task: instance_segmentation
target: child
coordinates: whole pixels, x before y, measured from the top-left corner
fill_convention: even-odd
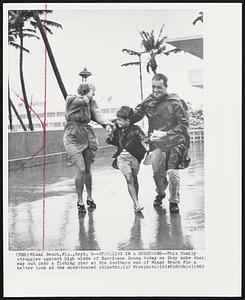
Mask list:
[[[117,151],[113,156],[115,159],[113,163],[113,167],[120,169],[126,180],[129,193],[134,203],[134,208],[136,213],[141,212],[144,207],[139,203],[138,196],[139,186],[137,176],[139,169],[141,160],[143,159],[146,151],[145,147],[142,145],[142,141],[148,141],[144,133],[139,126],[133,124],[132,119],[134,115],[133,109],[127,106],[122,106],[117,112],[117,117],[113,131],[109,134],[106,142],[113,145],[117,146]]]

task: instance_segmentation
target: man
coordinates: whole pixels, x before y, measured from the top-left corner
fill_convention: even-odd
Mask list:
[[[153,203],[156,207],[162,204],[162,199],[166,196],[165,191],[169,183],[169,191],[170,195],[169,202],[169,208],[171,213],[179,212],[179,208],[178,204],[180,200],[179,190],[180,184],[180,179],[178,169],[182,169],[188,167],[190,160],[188,156],[188,151],[190,143],[190,139],[188,133],[188,110],[184,101],[176,94],[167,94],[167,86],[168,78],[164,75],[159,73],[154,75],[152,81],[152,93],[141,103],[135,108],[135,113],[134,122],[139,122],[145,115],[148,119],[149,127],[148,131],[150,140],[150,151],[153,173],[153,177],[155,182],[157,194]]]
[[[94,86],[84,83],[77,88],[78,95],[68,95],[66,99],[66,123],[63,141],[64,141],[64,145],[68,155],[68,158],[72,164],[76,166],[78,172],[75,180],[75,184],[78,198],[77,203],[78,211],[82,213],[86,213],[86,210],[83,199],[83,195],[84,183],[87,191],[87,204],[89,208],[97,208],[92,198],[92,182],[91,165],[94,159],[97,148],[98,148],[97,139],[92,128],[88,123],[92,120],[103,126],[109,133],[111,129],[110,125],[114,125],[104,118],[96,102],[93,98],[95,89]]]

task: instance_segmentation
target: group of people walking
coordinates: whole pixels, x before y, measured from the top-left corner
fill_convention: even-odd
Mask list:
[[[117,111],[115,120],[109,121],[103,115],[94,99],[95,87],[87,83],[83,83],[78,87],[77,94],[67,96],[66,103],[66,123],[64,135],[64,145],[70,161],[78,169],[75,181],[77,196],[77,208],[80,213],[86,213],[86,203],[88,208],[97,208],[92,196],[92,182],[91,165],[94,159],[98,146],[95,134],[89,123],[92,120],[103,126],[106,130],[108,135],[106,142],[117,147],[112,163],[113,167],[119,169],[125,177],[129,193],[133,201],[135,213],[140,213],[144,207],[138,198],[139,186],[137,177],[142,159],[146,163],[152,165],[153,177],[156,188],[156,195],[153,201],[153,206],[160,206],[166,195],[167,186],[169,186],[169,209],[171,213],[177,213],[179,209],[180,196],[179,192],[180,182],[179,169],[183,169],[189,166],[190,160],[188,153],[190,142],[188,131],[188,110],[184,101],[176,94],[167,94],[168,79],[164,74],[158,73],[152,77],[152,93],[134,109],[128,106],[123,106]],[[136,124],[146,116],[148,120],[148,132],[147,134]],[[85,203],[83,195],[84,185],[87,191],[87,198]]]

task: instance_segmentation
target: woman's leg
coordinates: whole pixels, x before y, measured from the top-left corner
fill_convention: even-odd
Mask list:
[[[93,156],[92,157],[92,152],[87,148],[83,151],[83,155],[85,164],[85,177],[84,175],[85,181],[84,179],[87,192],[87,198],[92,201],[92,176],[91,167]]]
[[[75,185],[78,199],[77,203],[80,205],[82,205],[84,204],[83,199],[83,194],[85,175],[85,168],[84,159],[82,153],[78,153],[74,155],[73,155],[71,159],[77,169],[77,174],[75,180]]]
[[[75,183],[78,200],[77,203],[81,205],[83,205],[84,204],[83,199],[84,180],[84,177],[85,171],[82,171],[78,170],[75,180]]]

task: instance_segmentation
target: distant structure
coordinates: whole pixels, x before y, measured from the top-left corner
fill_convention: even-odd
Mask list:
[[[84,67],[83,72],[82,70],[79,74],[82,78],[82,82],[86,82],[87,78],[88,77],[92,75],[93,74],[89,71],[88,71],[86,67]]]
[[[169,39],[171,38],[166,39],[166,43],[167,43],[175,47],[183,50],[199,58],[203,59],[203,37],[200,35],[196,36],[189,36],[173,38]]]
[[[197,36],[189,36],[166,39],[166,43],[170,44],[170,45],[183,50],[188,53],[193,55],[201,59],[203,59],[203,38],[202,34]],[[189,77],[190,85],[194,87],[203,88],[203,72],[202,68],[198,68],[200,69],[195,69],[189,70]]]

